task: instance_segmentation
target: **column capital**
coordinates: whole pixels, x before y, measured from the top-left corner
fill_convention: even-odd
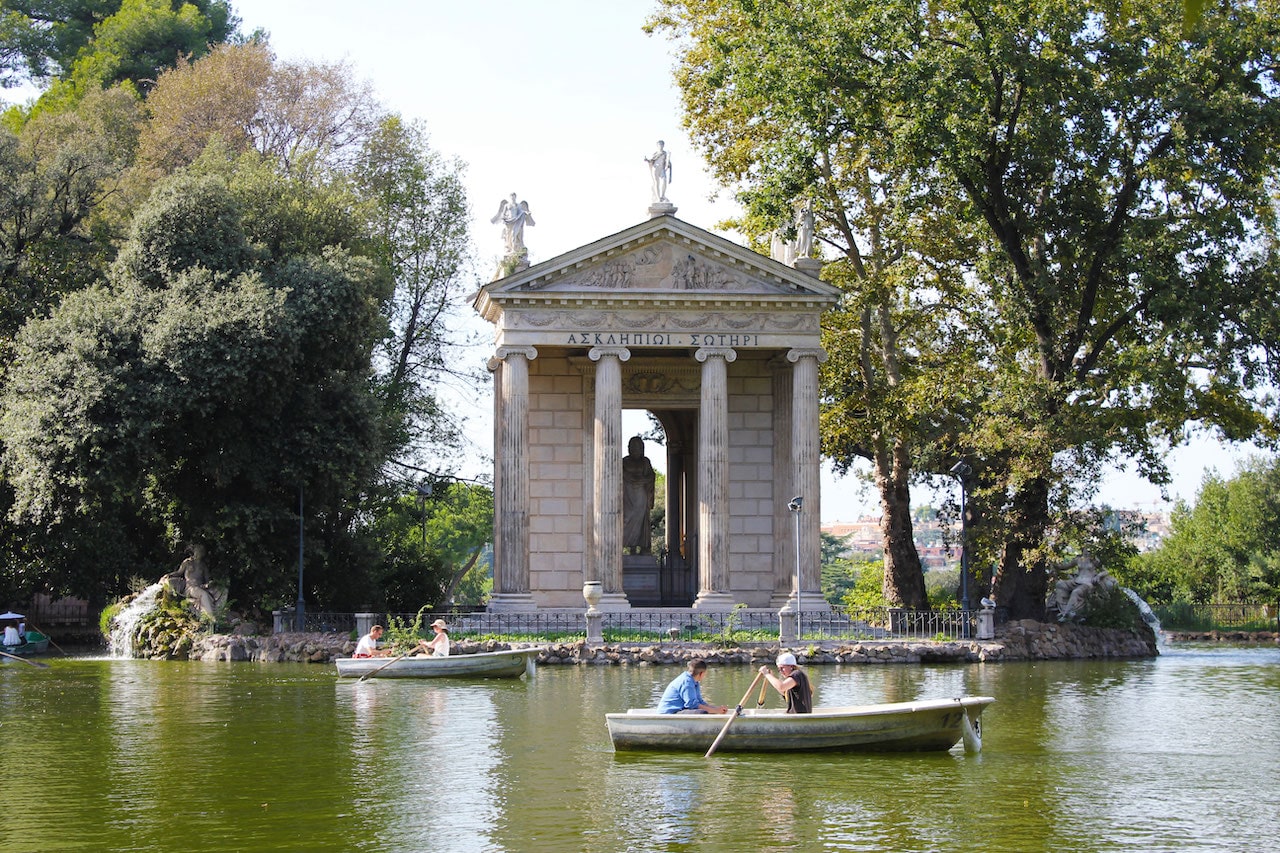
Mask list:
[[[736,360],[737,355],[736,350],[730,347],[703,347],[695,350],[694,357],[698,362],[705,363],[708,358],[716,357],[723,358],[726,362],[730,363]]]
[[[537,356],[537,351],[535,347],[529,346],[522,347],[505,345],[497,348],[494,356],[487,361],[486,366],[489,372],[495,372],[499,366],[501,362],[506,360],[508,356],[515,355],[523,355],[528,360],[534,360]]]
[[[802,358],[815,358],[819,364],[824,363],[828,360],[828,355],[826,351],[819,347],[813,347],[811,348],[793,348],[787,351],[786,355],[786,359],[792,363],[796,363]]]
[[[623,362],[628,361],[631,356],[631,352],[629,348],[621,346],[599,346],[591,348],[588,352],[588,357],[593,361],[598,361],[602,358],[608,356],[616,357]]]

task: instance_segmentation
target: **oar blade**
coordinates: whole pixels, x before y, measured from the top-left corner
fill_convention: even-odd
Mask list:
[[[31,660],[25,657],[4,652],[0,652],[0,656],[22,662],[36,668],[46,669],[50,668],[49,665],[42,662]]]

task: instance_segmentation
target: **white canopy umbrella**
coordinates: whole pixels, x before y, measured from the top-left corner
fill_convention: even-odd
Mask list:
[[[11,611],[0,614],[0,620],[9,619],[23,619],[26,617],[24,615]]]

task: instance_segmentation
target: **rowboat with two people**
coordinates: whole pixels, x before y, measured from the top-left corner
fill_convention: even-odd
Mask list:
[[[3,625],[3,641],[0,645],[0,651],[6,656],[28,657],[47,653],[51,638],[41,632],[33,630],[26,630],[24,615],[10,611],[0,614],[0,621]]]
[[[394,657],[337,658],[335,661],[339,677],[376,678],[429,678],[452,677],[497,678],[517,678],[527,673],[532,677],[536,667],[536,659],[540,649],[535,647],[469,654],[451,654],[447,656],[409,655]]]
[[[899,751],[947,751],[963,740],[966,753],[981,751],[981,713],[995,698],[966,696],[955,698],[840,707],[814,707],[811,713],[789,714],[782,709],[731,709],[725,714],[664,714],[652,709],[635,709],[605,715],[613,747],[618,752],[643,750],[708,752],[715,745],[722,751],[759,752],[830,751],[890,752]]]

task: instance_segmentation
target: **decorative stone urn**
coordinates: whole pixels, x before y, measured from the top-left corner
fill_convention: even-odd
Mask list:
[[[584,599],[588,605],[588,613],[594,613],[598,612],[597,607],[602,598],[603,592],[601,581],[588,581],[584,583],[582,592]]]

